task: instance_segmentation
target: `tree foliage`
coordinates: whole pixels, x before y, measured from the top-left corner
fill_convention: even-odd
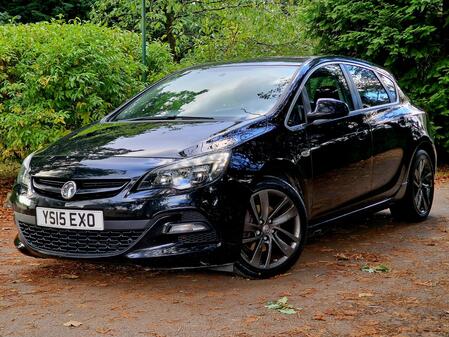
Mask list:
[[[147,58],[149,81],[157,79],[176,68],[195,63],[278,55],[341,54],[370,60],[392,70],[400,84],[413,101],[430,112],[439,145],[449,151],[449,50],[449,0],[312,0],[146,0],[146,24],[148,33]],[[99,118],[138,91],[144,84],[139,80],[143,69],[140,62],[140,0],[51,0],[47,1],[27,0],[12,0],[0,2],[0,149],[5,157],[20,157],[32,150],[44,145],[69,131]],[[71,24],[51,20],[61,14]],[[37,21],[50,21],[50,23],[26,24],[4,24]],[[93,23],[79,23],[88,17]]]
[[[228,1],[220,0],[201,0],[197,1],[183,0],[157,0],[159,1],[146,0],[146,18],[148,34],[152,40],[158,40],[168,43],[175,58],[178,62],[193,45],[192,43],[194,36],[198,35],[201,29],[201,23],[206,13],[217,10],[221,10],[241,5],[238,0],[232,0]],[[91,18],[93,22],[103,24],[110,26],[118,26],[124,29],[138,31],[140,27],[141,1],[117,0],[100,0],[96,1],[91,12]]]
[[[311,43],[305,38],[304,31],[301,26],[301,7],[297,5],[298,1],[288,0],[162,0],[156,1],[146,0],[147,24],[149,39],[167,43],[175,60],[179,61],[187,56],[192,60],[213,60],[240,57],[280,54],[303,54],[310,50]],[[117,26],[124,29],[136,31],[140,30],[140,1],[116,0],[96,0],[91,13],[92,22],[110,26]]]
[[[312,3],[308,8],[309,32],[319,39],[318,50],[322,53],[333,53],[353,56],[370,60],[392,70],[397,77],[400,84],[412,100],[430,113],[435,127],[436,135],[439,145],[449,151],[449,0],[355,0],[351,1],[339,0],[320,0]]]
[[[140,80],[143,69],[138,48],[139,36],[135,33],[88,24],[53,22],[23,25],[0,25],[0,152],[3,157],[22,157],[27,153],[62,136],[71,130],[82,126],[100,118],[144,87]],[[159,43],[151,43],[148,48],[149,74],[150,80],[161,76],[170,69],[172,60],[167,47]]]
[[[307,35],[305,24],[304,11],[301,2],[285,1],[254,1],[250,4],[238,10],[221,11],[206,19],[202,23],[200,34],[194,39],[194,45],[187,58],[194,62],[217,61],[233,59],[252,58],[264,56],[292,56],[311,55],[315,43]]]
[[[49,21],[53,18],[60,16],[66,19],[86,19],[94,0],[47,0],[43,1],[37,0],[10,0],[0,2],[0,23],[6,23],[11,20],[23,23],[31,23],[41,21]]]

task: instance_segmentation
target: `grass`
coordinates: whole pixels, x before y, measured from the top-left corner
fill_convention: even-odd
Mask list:
[[[8,179],[15,178],[20,168],[20,162],[7,160],[8,161],[1,161],[0,164],[0,179]]]

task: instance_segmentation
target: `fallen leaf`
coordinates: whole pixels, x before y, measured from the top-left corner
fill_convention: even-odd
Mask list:
[[[357,315],[358,312],[354,310],[343,310],[341,313],[345,316],[353,316]]]
[[[275,302],[271,301],[266,304],[265,307],[271,310],[275,310],[281,313],[289,315],[294,314],[296,314],[298,310],[303,310],[300,308],[295,308],[289,304],[288,303],[288,297],[284,296],[280,298]]]
[[[105,334],[109,333],[112,329],[104,327],[99,327],[101,328],[96,328],[96,332],[101,334]]]
[[[351,259],[348,256],[343,253],[338,253],[333,256],[335,257],[339,260],[346,260],[344,261]]]
[[[315,320],[322,321],[326,321],[326,319],[324,315],[322,314],[315,314],[313,318]]]
[[[388,266],[381,264],[380,265],[373,267],[367,266],[369,265],[364,265],[361,267],[361,271],[367,272],[370,273],[385,273],[390,272],[390,268]]]
[[[280,298],[277,302],[283,305],[285,305],[288,301],[288,297],[286,296],[284,296]]]
[[[259,320],[259,317],[257,316],[249,316],[245,319],[245,323],[251,323],[255,322]]]
[[[278,310],[280,313],[291,315],[292,314],[296,314],[296,310],[292,308],[282,308]]]
[[[70,320],[72,321],[69,321],[63,324],[64,326],[69,327],[80,327],[78,326],[82,325],[82,323],[78,321]]]
[[[375,296],[371,293],[360,293],[358,294],[359,298],[367,297],[371,297]]]
[[[64,279],[78,279],[79,277],[78,275],[72,274],[61,274],[60,277]]]
[[[426,282],[420,281],[415,282],[416,286],[417,285],[429,287],[433,287],[433,283],[430,281],[424,281]]]

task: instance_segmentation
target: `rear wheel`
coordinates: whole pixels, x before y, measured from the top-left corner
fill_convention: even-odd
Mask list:
[[[406,194],[403,199],[399,201],[390,208],[393,217],[399,220],[418,221],[422,221],[426,219],[430,212],[433,200],[434,192],[434,170],[432,162],[428,153],[424,150],[418,150],[413,161],[410,171]]]
[[[242,240],[242,245],[240,259],[235,265],[236,272],[246,277],[255,278],[267,278],[286,271],[296,262],[300,255],[304,245],[306,233],[306,222],[304,205],[299,193],[288,183],[278,178],[271,178],[263,182],[259,183],[250,198],[246,212]]]

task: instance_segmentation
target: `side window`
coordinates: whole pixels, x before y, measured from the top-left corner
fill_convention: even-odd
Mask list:
[[[386,91],[378,79],[374,72],[368,69],[356,66],[351,65],[346,67],[353,80],[356,87],[359,93],[362,103],[362,107],[366,108],[384,104],[390,103],[389,97]]]
[[[382,82],[383,82],[389,93],[391,98],[392,98],[393,102],[397,100],[397,95],[396,88],[394,83],[391,79],[386,76],[382,74],[380,74],[380,78]]]
[[[315,110],[317,100],[321,98],[331,98],[340,100],[348,104],[350,110],[354,110],[354,106],[349,88],[343,73],[339,65],[328,65],[320,68],[315,71],[308,80],[305,85],[310,103],[312,112]]]
[[[293,126],[298,125],[304,122],[305,120],[304,115],[305,117],[304,101],[304,97],[302,92],[298,97],[297,101],[296,101],[290,114],[287,123],[288,126]]]

